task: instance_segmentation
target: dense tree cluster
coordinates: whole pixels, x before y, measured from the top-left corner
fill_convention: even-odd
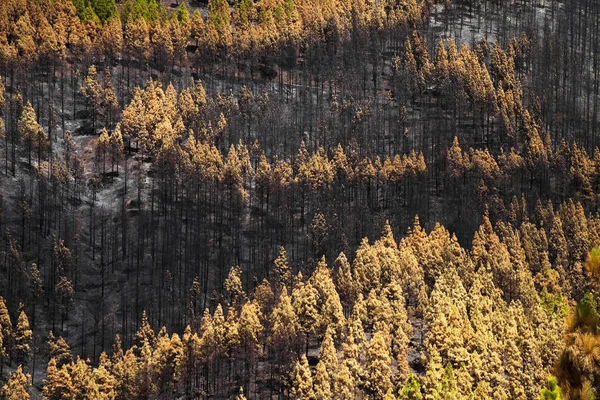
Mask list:
[[[190,323],[181,335],[168,333],[164,327],[156,334],[144,313],[132,347],[125,351],[118,335],[110,356],[102,354],[96,367],[81,359],[74,360],[66,341],[51,334],[48,342],[50,358],[44,383],[44,398],[139,398],[151,395],[169,398],[184,394],[192,397],[201,393],[231,396],[241,386],[246,394],[260,397],[268,387],[293,398],[385,398],[462,398],[499,396],[503,398],[536,398],[559,356],[563,363],[573,362],[567,346],[561,356],[563,327],[569,311],[558,274],[542,249],[534,248],[526,232],[537,232],[547,244],[544,230],[527,221],[518,226],[500,223],[494,228],[486,216],[474,239],[472,251],[465,251],[445,229],[438,225],[428,235],[416,220],[406,237],[397,242],[386,223],[381,238],[371,245],[365,238],[351,264],[342,252],[330,268],[323,257],[308,280],[299,273],[295,276],[282,247],[272,282],[265,280],[247,295],[242,288],[240,269],[232,268],[225,284],[228,299],[199,315],[189,313]],[[598,321],[585,313],[596,313],[594,300],[588,293],[569,322],[575,332]],[[15,334],[15,358],[28,353],[31,337],[22,312]],[[255,371],[271,363],[273,386],[259,385]],[[320,342],[316,366],[310,367],[306,351]],[[536,274],[534,262],[527,257],[545,254],[543,269]],[[595,267],[591,251],[584,274]],[[410,368],[426,372],[416,379]],[[569,262],[568,273],[577,265]]]
[[[371,3],[358,0],[349,2],[334,1],[323,3],[306,0],[297,1],[289,0],[259,5],[251,1],[242,1],[236,4],[231,12],[229,4],[224,0],[209,1],[206,16],[197,9],[191,14],[183,1],[175,12],[167,12],[157,0],[124,0],[118,10],[114,0],[63,0],[48,2],[41,5],[33,1],[8,0],[2,5],[3,58],[6,63],[37,60],[43,56],[50,57],[64,56],[66,47],[78,46],[81,56],[91,56],[93,52],[108,50],[105,46],[117,39],[123,47],[112,49],[113,53],[123,50],[142,61],[154,60],[158,63],[170,60],[179,62],[185,61],[188,39],[193,38],[201,53],[207,52],[217,57],[221,52],[247,56],[251,53],[263,54],[283,46],[304,47],[324,40],[338,40],[360,31],[372,32],[420,27],[427,12],[425,5],[415,0],[401,2]],[[150,45],[150,49],[141,47],[145,44]],[[83,28],[78,33],[75,28]]]

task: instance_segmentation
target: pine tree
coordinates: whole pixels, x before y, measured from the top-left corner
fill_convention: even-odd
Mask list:
[[[208,12],[206,25],[207,25],[209,45],[211,47],[226,47],[230,46],[232,42],[231,21],[229,4],[224,0],[209,0],[208,5]]]
[[[238,357],[237,352],[240,346],[240,335],[239,333],[240,327],[236,312],[234,308],[230,307],[227,313],[227,317],[225,323],[225,345],[227,354],[230,359],[235,359]]]
[[[256,184],[259,190],[259,194],[261,202],[261,208],[263,204],[263,198],[266,197],[267,205],[268,207],[269,190],[271,181],[272,169],[265,156],[264,153],[261,153],[258,165],[256,168],[256,176],[255,178]]]
[[[175,332],[170,338],[164,326],[159,333],[152,356],[153,358],[152,363],[155,370],[155,382],[158,393],[172,393],[175,387],[175,383],[179,381],[178,372],[182,369],[180,368],[184,355],[183,345],[179,336]]]
[[[121,54],[123,46],[123,33],[122,22],[118,14],[111,17],[104,25],[97,39],[97,44],[101,52],[108,60],[111,63],[118,59]]]
[[[465,166],[468,165],[468,159],[466,163],[464,157],[469,157],[463,153],[460,147],[458,138],[455,136],[451,147],[448,149],[446,158],[448,163],[448,167],[449,173],[451,178],[458,178],[462,176],[465,171]]]
[[[15,341],[15,352],[16,358],[19,362],[28,363],[29,359],[32,350],[31,348],[33,339],[33,335],[29,325],[29,321],[24,311],[21,311],[19,315],[14,337]]]
[[[568,274],[569,258],[568,247],[563,228],[562,220],[558,215],[553,218],[549,234],[548,241],[549,257],[552,264],[559,274],[561,286],[565,294],[566,293],[570,293],[571,283],[576,280],[566,274]]]
[[[32,398],[29,392],[29,388],[31,383],[31,378],[29,374],[24,374],[21,365],[19,365],[15,372],[10,373],[8,379],[7,383],[3,386],[0,392],[2,393],[2,398],[6,400],[28,400]]]
[[[112,367],[111,362],[109,358],[104,351],[100,356],[100,363],[97,368],[93,369],[93,379],[95,384],[98,388],[98,392],[101,398],[114,400],[116,397],[116,393],[117,379],[112,375],[110,371]]]
[[[237,395],[235,400],[247,400],[244,394],[243,387],[240,387],[240,389],[238,395]]]
[[[93,8],[95,13],[100,20],[100,21],[105,22],[109,20],[117,12],[117,8],[115,0],[96,0],[92,2]]]
[[[212,317],[208,308],[206,308],[202,318],[198,335],[200,339],[200,345],[198,350],[202,357],[207,362],[212,361],[214,354],[216,350],[216,342],[214,326]]]
[[[245,294],[243,290],[242,282],[241,277],[242,272],[239,266],[236,266],[231,268],[227,278],[226,278],[224,286],[228,296],[229,301],[229,305],[239,305],[245,298]]]
[[[138,364],[138,372],[135,377],[135,382],[134,387],[139,396],[143,398],[147,398],[151,396],[156,392],[157,386],[156,387],[157,381],[154,375],[154,362],[152,354],[152,347],[146,339],[144,341],[139,349]]]
[[[561,388],[565,390],[565,398],[587,398],[593,388],[593,383],[598,377],[596,369],[587,367],[592,364],[600,345],[598,338],[598,316],[595,297],[588,292],[576,305],[567,322],[564,340],[564,348],[558,360],[556,371],[558,382]],[[523,349],[521,353],[527,353],[530,357],[532,352]],[[524,377],[524,382],[530,377]],[[524,340],[522,345],[526,345]],[[528,336],[532,335],[529,331]],[[554,391],[552,387],[548,388]]]
[[[107,126],[112,127],[114,126],[114,122],[120,110],[118,100],[115,91],[113,87],[112,76],[110,68],[105,68],[101,97],[102,95],[101,104],[101,112],[105,115],[106,119],[105,121]]]
[[[280,352],[281,356],[285,358],[286,356],[285,352],[291,352],[297,340],[297,338],[299,327],[298,317],[292,305],[290,297],[287,293],[287,289],[284,287],[279,298],[279,302],[273,311],[270,319],[272,323],[271,335],[269,340]]]
[[[4,360],[8,353],[7,351],[8,349],[8,340],[9,338],[4,336],[3,330],[0,326],[0,371],[2,371],[4,367]]]
[[[549,377],[546,386],[541,391],[540,400],[563,400],[563,395],[555,377]]]
[[[171,32],[170,30],[171,40],[173,43],[173,58],[178,62],[181,67],[185,67],[187,59],[187,47],[189,40],[191,29],[190,18],[190,14],[185,6],[185,2],[181,4],[177,10],[177,18],[171,17],[170,22]]]
[[[306,344],[308,347],[309,336],[315,332],[317,328],[321,318],[318,307],[318,292],[310,282],[300,282],[293,292],[293,306],[298,317],[298,321],[301,332],[305,335],[306,340]]]
[[[401,278],[401,263],[399,258],[400,254],[398,247],[393,236],[389,222],[386,222],[381,238],[375,242],[372,249],[376,252],[381,268],[381,280],[382,286],[388,285],[392,282],[397,281]]]
[[[226,334],[225,319],[222,306],[219,302],[214,312],[212,320],[213,324],[212,346],[212,350],[217,357],[224,356],[226,351],[225,344],[225,332]]]
[[[274,271],[274,292],[279,293],[283,287],[289,288],[291,284],[292,275],[290,267],[289,267],[285,248],[281,245],[277,259],[274,262],[275,266]]]
[[[123,137],[122,137],[120,124],[117,125],[115,129],[110,136],[109,141],[111,164],[113,168],[116,163],[117,167],[117,173],[119,169],[119,163],[123,155],[124,145]]]
[[[319,262],[315,271],[309,280],[312,286],[316,289],[318,294],[317,301],[317,306],[320,316],[319,333],[324,333],[330,326],[336,330],[337,334],[341,334],[341,330],[345,323],[345,318],[343,314],[343,308],[339,296],[332,278],[331,271],[328,267],[324,255]]]
[[[113,354],[111,360],[111,371],[116,380],[115,392],[118,400],[134,397],[137,391],[136,384],[136,380],[138,372],[138,360],[131,349],[124,353],[121,347],[121,341],[119,336],[117,335],[113,348]]]
[[[192,38],[196,41],[196,47],[204,40],[205,30],[205,24],[199,9],[196,9],[192,15],[191,24],[191,34]]]
[[[67,366],[64,366],[59,369],[56,365],[56,359],[51,358],[47,366],[42,394],[44,399],[53,400],[57,400],[72,399],[74,394],[73,384]]]
[[[95,151],[95,156],[98,164],[102,163],[102,173],[106,173],[106,157],[109,152],[110,148],[110,139],[107,131],[105,127],[101,133],[96,144]]]
[[[357,294],[355,284],[353,279],[350,265],[344,253],[340,253],[335,262],[335,268],[336,272],[335,279],[335,285],[339,294],[342,303],[346,312],[352,308],[353,300]]]
[[[387,332],[377,331],[374,334],[368,346],[366,370],[367,380],[367,391],[373,396],[377,398],[382,398],[392,386],[392,377],[390,349],[388,344],[389,340],[389,336]]]
[[[33,108],[28,101],[23,110],[21,116],[18,122],[18,130],[24,142],[28,155],[29,164],[31,164],[31,152],[34,147],[38,148],[37,146],[41,139],[45,138],[45,133],[42,127],[37,123],[35,112]],[[40,153],[43,148],[39,148]]]
[[[503,350],[507,357],[507,361],[505,364],[505,370],[510,383],[509,387],[512,397],[517,398],[525,398],[525,392],[521,382],[521,378],[523,367],[523,361],[520,350],[517,343],[518,335],[517,322],[515,318],[515,309],[511,308],[505,319],[506,324]]]
[[[65,50],[64,43],[65,42],[59,43],[57,36],[57,34],[46,18],[41,18],[39,25],[37,28],[37,32],[40,42],[37,51],[41,60],[51,62],[58,59],[63,59]],[[56,28],[60,28],[60,24],[57,24]]]
[[[313,390],[313,382],[307,358],[304,353],[301,358],[296,362],[291,378],[290,398],[293,400],[312,400],[317,399]]]
[[[423,380],[425,399],[436,399],[442,389],[443,369],[441,358],[437,350],[433,349],[430,353],[429,359],[427,362],[427,366],[425,378]]]
[[[356,397],[355,390],[356,392],[356,381],[347,365],[345,360],[341,364],[339,368],[338,372],[335,377],[334,386],[334,398],[342,400],[350,400]]]
[[[491,389],[489,383],[485,381],[480,381],[476,386],[475,390],[473,392],[473,399],[476,400],[482,400],[489,399],[490,397]],[[501,398],[504,393],[499,393],[505,389],[501,387],[499,388],[498,389],[498,397]]]
[[[96,118],[102,105],[104,96],[104,92],[100,84],[97,79],[97,73],[95,65],[91,65],[88,69],[86,77],[81,88],[81,92],[86,99],[88,109],[91,108],[92,114],[92,126],[95,132],[96,126]]]
[[[366,357],[365,350],[367,343],[367,339],[360,320],[352,318],[350,321],[348,328],[348,333],[345,342],[342,347],[344,358],[343,362],[348,368],[354,380],[356,380],[357,384],[364,378],[366,378],[361,364],[365,361]]]
[[[456,378],[453,369],[452,364],[448,363],[444,369],[443,375],[441,383],[441,389],[438,395],[443,398],[447,398],[452,399],[459,398],[459,393],[458,391]]]
[[[328,225],[326,220],[323,214],[319,212],[314,215],[311,226],[312,240],[314,251],[315,256],[318,257],[322,255],[324,251],[325,244],[328,234]]]
[[[596,283],[600,283],[600,247],[595,247],[590,250],[587,256],[585,264],[586,269],[589,275]]]
[[[399,400],[419,400],[423,399],[419,382],[412,372],[411,372],[405,384],[400,391],[399,396]]]
[[[251,24],[255,21],[257,17],[255,5],[253,0],[241,0],[234,5],[234,13],[233,15],[235,26],[236,31],[243,31],[249,29]]]
[[[13,328],[9,313],[4,299],[1,295],[0,297],[0,327],[2,335],[4,341],[8,341],[8,339],[12,337],[13,333]]]
[[[149,33],[148,26],[144,18],[133,19],[131,18],[126,22],[125,33],[125,45],[130,57],[136,57],[141,62],[146,62],[150,54],[149,52],[150,44]]]
[[[369,293],[371,289],[379,289],[380,285],[381,267],[379,263],[379,260],[369,243],[367,238],[363,238],[359,247],[356,253],[356,256],[352,265],[353,271],[353,277],[358,289],[365,295]]]
[[[443,86],[448,78],[449,74],[448,53],[447,53],[443,40],[440,38],[437,43],[436,48],[434,59],[434,75],[439,84]]]
[[[313,191],[319,191],[328,189],[333,181],[334,175],[334,171],[332,166],[325,153],[324,149],[321,147],[316,152],[311,155],[309,160],[299,166],[298,173],[298,180],[301,182]]]
[[[242,307],[239,323],[239,328],[240,342],[243,349],[244,349],[243,354],[247,356],[251,361],[255,360],[261,353],[261,340],[263,336],[263,327],[260,321],[261,313],[258,304],[255,302],[247,302]]]
[[[100,398],[99,389],[94,379],[92,368],[87,362],[79,358],[70,366],[69,370],[72,386],[72,394],[73,398],[88,398],[95,399]]]
[[[183,337],[184,354],[180,370],[178,373],[182,380],[184,392],[188,395],[192,392],[193,381],[195,373],[199,367],[200,363],[198,356],[198,352],[200,345],[200,340],[196,332],[192,333],[192,328],[188,325],[187,325],[184,332]]]
[[[135,88],[132,94],[132,98],[128,106],[123,110],[121,118],[121,131],[123,136],[129,140],[139,137],[137,135],[142,135],[142,131],[146,131],[145,116],[146,111],[142,95],[142,90],[139,88]]]
[[[61,308],[61,326],[66,319],[68,319],[68,313],[70,304],[73,300],[74,295],[75,293],[72,282],[65,276],[60,276],[57,283],[54,288],[56,295],[56,299],[55,301],[59,303]]]
[[[332,394],[331,385],[332,387],[332,375],[324,363],[320,362],[317,365],[314,378],[314,392],[317,399],[329,400],[333,399]]]
[[[16,45],[20,59],[25,63],[29,63],[34,58],[36,50],[36,44],[34,40],[35,30],[28,13],[25,13],[19,17],[13,32],[17,35]]]
[[[336,351],[333,340],[334,330],[333,328],[329,328],[321,345],[318,362],[314,379],[314,386],[315,394],[318,399],[332,399],[332,388],[336,378],[338,366]]]
[[[406,379],[409,371],[408,360],[409,345],[410,339],[413,335],[412,325],[408,322],[408,315],[404,305],[406,302],[402,294],[402,290],[400,286],[397,282],[391,282],[382,292],[382,296],[387,299],[389,306],[388,310],[391,318],[391,331],[396,333],[392,337],[392,351],[395,356],[397,363],[397,376],[402,379]]]
[[[254,301],[259,309],[260,319],[262,323],[266,330],[270,330],[270,317],[277,300],[276,296],[275,296],[267,279],[263,279],[262,283],[255,288],[254,293]]]
[[[30,295],[33,303],[32,312],[32,325],[35,329],[35,313],[36,305],[37,301],[41,298],[44,292],[42,279],[37,264],[32,263],[27,275],[27,284]]]
[[[523,134],[526,146],[525,151],[527,164],[532,174],[532,181],[533,179],[533,174],[543,167],[547,165],[548,158],[543,142],[539,133],[539,129],[536,123],[530,114],[528,110],[525,110],[523,117],[523,123],[522,127],[524,131]]]
[[[145,309],[142,314],[141,325],[135,336],[135,342],[139,349],[144,345],[144,342],[148,342],[152,347],[154,344],[156,339],[155,334],[149,323],[147,316]]]
[[[55,337],[51,330],[48,340],[49,353],[49,357],[55,360],[57,368],[61,368],[64,365],[70,364],[73,360],[70,347],[66,341],[61,337],[55,338]]]
[[[171,30],[171,20],[167,19],[163,21],[158,21],[149,25],[149,34],[152,50],[153,60],[161,71],[170,63],[173,58],[174,52],[174,44],[171,38],[170,32]],[[173,23],[177,23],[175,18]]]

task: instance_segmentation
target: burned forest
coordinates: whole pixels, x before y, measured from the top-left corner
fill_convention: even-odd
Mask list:
[[[206,399],[333,400],[600,400],[600,57],[600,4],[591,0],[0,0],[0,400],[171,400]]]

